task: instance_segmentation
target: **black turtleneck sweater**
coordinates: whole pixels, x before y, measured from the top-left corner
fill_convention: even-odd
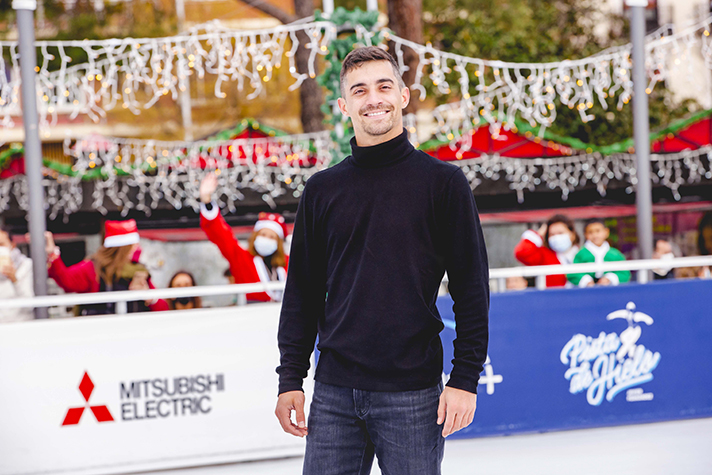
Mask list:
[[[315,379],[326,384],[371,391],[407,391],[433,387],[441,380],[443,352],[439,332],[444,328],[436,306],[438,288],[446,270],[449,278],[449,289],[453,298],[457,332],[452,372],[448,385],[474,393],[487,355],[489,293],[487,256],[474,198],[463,171],[414,149],[405,134],[377,146],[359,147],[352,138],[352,155],[340,163],[312,176],[306,184],[296,216],[286,287],[282,305],[278,338],[281,355],[279,393],[302,389],[317,334],[320,353]]]

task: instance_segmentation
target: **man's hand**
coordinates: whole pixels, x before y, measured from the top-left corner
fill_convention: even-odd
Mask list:
[[[611,285],[611,281],[606,277],[603,277],[598,281],[598,285],[602,285],[606,286]]]
[[[217,189],[218,183],[216,175],[214,173],[210,173],[205,176],[201,182],[199,189],[200,199],[204,204],[210,203],[212,201],[213,195]]]
[[[466,391],[446,386],[441,394],[439,403],[437,425],[444,424],[442,434],[445,437],[468,426],[473,420],[476,407],[477,395]]]
[[[294,391],[290,391],[280,394],[278,400],[275,413],[284,431],[298,437],[303,437],[307,435],[308,431],[305,420],[304,410],[305,396],[303,392],[298,390]],[[292,410],[296,412],[296,425],[291,419]]]

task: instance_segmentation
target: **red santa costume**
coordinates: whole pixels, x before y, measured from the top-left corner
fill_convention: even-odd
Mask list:
[[[528,230],[523,233],[521,241],[515,248],[514,254],[516,259],[525,265],[530,266],[572,264],[575,256],[579,249],[578,245],[573,245],[565,252],[558,253],[549,248],[544,246],[543,238],[539,234],[532,230]],[[565,275],[548,275],[546,278],[546,287],[561,287],[570,286]]]
[[[55,252],[48,257],[48,276],[54,279],[59,286],[67,293],[91,293],[110,290],[128,290],[128,283],[114,283],[108,286],[102,279],[98,278],[94,262],[89,258],[67,268],[60,257],[59,247],[55,247]],[[105,231],[104,248],[120,247],[139,243],[139,236],[135,220],[131,219],[124,221],[105,221]],[[161,298],[148,305],[147,310],[156,311],[170,310],[167,302]],[[92,306],[92,312],[87,314],[114,313],[108,307],[104,313],[96,306]],[[154,289],[155,285],[148,279],[149,288]]]
[[[287,271],[286,266],[269,269],[265,262],[265,258],[259,255],[254,255],[247,250],[242,248],[234,236],[231,229],[224,219],[220,214],[217,204],[213,202],[208,207],[201,203],[201,226],[210,241],[218,246],[221,253],[229,263],[230,271],[237,284],[278,281],[286,283]],[[253,232],[263,229],[269,229],[275,232],[283,242],[287,233],[284,217],[276,213],[260,213]],[[260,302],[281,301],[282,291],[269,291],[246,294],[247,301]],[[288,256],[285,255],[285,260],[288,265]]]

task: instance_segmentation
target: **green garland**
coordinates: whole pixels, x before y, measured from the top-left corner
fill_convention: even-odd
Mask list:
[[[544,132],[542,139],[548,141],[554,142],[565,145],[573,149],[582,151],[589,154],[597,152],[605,156],[621,153],[630,153],[634,152],[635,144],[634,139],[630,138],[614,144],[600,146],[586,143],[578,139],[571,137],[566,137],[551,133],[548,130]],[[687,118],[676,122],[659,131],[650,133],[650,142],[663,139],[670,134],[674,134],[703,119],[712,115],[712,109],[708,109],[694,114]],[[539,131],[537,127],[533,127],[527,122],[516,118],[514,132],[530,133],[534,136],[538,136]],[[419,148],[424,151],[431,151],[450,143],[449,141],[442,140],[435,138],[423,143]],[[486,122],[482,121],[477,126],[486,125]]]
[[[335,165],[351,154],[350,140],[353,135],[353,127],[350,121],[342,122],[339,114],[335,114],[331,106],[341,96],[340,87],[340,74],[342,63],[346,56],[359,45],[357,36],[354,31],[332,41],[326,56],[324,72],[316,78],[319,84],[327,89],[326,101],[322,104],[321,109],[325,115],[325,121],[332,125],[331,138],[337,146],[331,164]],[[329,21],[344,30],[352,31],[353,26],[359,24],[371,32],[378,21],[378,11],[363,11],[357,7],[352,11],[339,6],[328,18],[323,17],[322,11],[316,10],[315,15],[315,21]],[[379,44],[387,32],[384,28],[373,39],[374,44]],[[339,137],[336,131],[337,125],[343,123],[344,131],[343,136]]]

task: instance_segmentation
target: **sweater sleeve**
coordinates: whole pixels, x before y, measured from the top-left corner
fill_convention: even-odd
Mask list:
[[[33,270],[32,260],[29,258],[25,258],[22,262],[16,272],[16,277],[17,281],[15,284],[16,296],[20,298],[30,298],[34,297]],[[33,308],[19,308],[16,309],[18,313],[23,319],[30,320],[34,318],[34,313]]]
[[[591,282],[595,280],[595,273],[574,273],[572,274],[568,274],[567,277],[570,282],[576,286],[583,287],[587,286]],[[574,264],[585,263],[589,263],[594,262],[590,259],[586,257],[591,254],[583,248],[575,255],[573,262]]]
[[[235,238],[231,229],[218,210],[217,205],[213,205],[213,209],[208,210],[202,206],[201,211],[200,225],[210,241],[218,247],[221,253],[228,261],[232,266],[235,262],[236,258],[251,259],[249,252],[241,247]]]
[[[609,278],[612,276],[608,276],[610,281],[615,285],[622,283],[628,283],[631,278],[631,272],[626,270],[621,271],[614,271],[609,273],[617,276],[617,283],[615,278]],[[626,259],[624,255],[617,249],[611,248],[607,254],[604,260],[608,262],[625,261]]]
[[[514,254],[516,259],[523,264],[529,266],[536,266],[544,264],[543,239],[534,230],[527,230],[524,233],[520,242],[515,248]]]
[[[98,291],[98,283],[96,280],[96,274],[93,263],[89,260],[82,261],[70,267],[66,267],[60,256],[53,261],[48,270],[49,277],[53,278],[56,282],[65,292],[72,293],[85,293]]]
[[[488,259],[483,235],[473,194],[465,176],[459,168],[451,177],[445,195],[444,212],[447,217],[444,231],[445,265],[449,278],[449,290],[454,301],[453,310],[456,322],[456,338],[454,342],[454,351],[453,368],[447,385],[473,393],[477,393],[478,380],[487,356],[488,339],[489,285]]]
[[[281,358],[277,372],[279,376],[279,394],[295,390],[302,390],[303,379],[307,376],[310,363],[310,358],[316,339],[318,321],[324,318],[326,293],[326,263],[323,239],[314,216],[314,203],[311,197],[309,184],[307,184],[298,207],[293,234],[288,273],[281,311],[278,334],[278,342]]]

